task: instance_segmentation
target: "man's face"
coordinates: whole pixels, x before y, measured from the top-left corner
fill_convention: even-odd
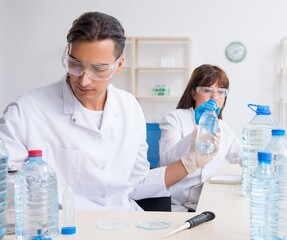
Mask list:
[[[74,94],[84,107],[93,110],[103,110],[107,94],[107,88],[110,83],[113,76],[113,73],[117,74],[120,72],[124,60],[122,56],[118,62],[116,62],[116,57],[114,54],[114,42],[110,39],[104,39],[106,40],[89,41],[79,40],[73,41],[70,45],[68,54],[70,58],[76,62],[74,63],[68,63],[72,66],[79,64],[84,66],[82,76],[77,76],[70,73],[69,83],[71,87]],[[109,70],[111,77],[105,80],[101,80],[101,72],[102,68],[97,66],[105,66],[112,65],[111,69]]]

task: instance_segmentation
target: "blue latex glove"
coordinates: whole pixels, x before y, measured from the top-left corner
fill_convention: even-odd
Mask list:
[[[195,121],[197,125],[199,122],[199,120],[204,111],[215,111],[217,115],[218,116],[220,112],[220,108],[217,107],[217,102],[215,100],[211,99],[205,102],[201,105],[196,108],[195,111]]]

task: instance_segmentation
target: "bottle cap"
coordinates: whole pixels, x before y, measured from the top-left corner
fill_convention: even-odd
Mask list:
[[[61,232],[61,234],[66,235],[71,235],[76,233],[76,227],[75,226],[71,226],[69,227],[62,227]]]
[[[42,156],[42,150],[29,150],[28,152],[29,156]]]
[[[258,161],[262,163],[262,162],[266,163],[270,163],[272,159],[272,153],[270,152],[258,152]]]
[[[284,136],[285,134],[285,130],[283,129],[272,129],[271,133],[272,131],[272,136]]]
[[[249,104],[248,104],[248,107],[258,115],[271,115],[270,107],[266,105]],[[253,107],[257,107],[256,111],[254,108],[253,110]]]

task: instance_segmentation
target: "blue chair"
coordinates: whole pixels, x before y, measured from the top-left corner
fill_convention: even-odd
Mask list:
[[[148,149],[147,156],[148,160],[150,163],[150,169],[158,167],[159,159],[159,142],[161,133],[160,131],[159,124],[157,123],[148,123],[146,124],[147,132],[147,142],[149,147]],[[150,198],[138,200],[136,201],[143,210],[148,211],[171,211],[171,198],[170,196],[168,197],[164,197]]]
[[[161,134],[160,130],[159,125],[158,123],[148,123],[146,124],[147,136],[147,142],[149,147],[148,149],[147,156],[148,160],[150,163],[150,168],[154,168],[158,167],[159,159],[159,142]]]

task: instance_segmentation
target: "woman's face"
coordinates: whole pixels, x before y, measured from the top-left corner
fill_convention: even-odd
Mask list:
[[[216,83],[211,86],[207,87],[203,86],[198,87],[196,90],[193,90],[193,98],[195,101],[195,108],[196,108],[204,103],[210,99],[212,99],[216,101],[219,108],[222,108],[226,96],[228,92],[229,91],[224,88],[220,88],[218,85],[218,83]]]

